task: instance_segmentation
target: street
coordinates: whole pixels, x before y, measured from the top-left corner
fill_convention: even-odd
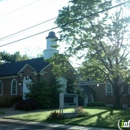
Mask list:
[[[68,130],[65,128],[56,128],[58,127],[54,128],[45,126],[36,125],[28,124],[23,125],[25,124],[14,123],[2,122],[0,122],[0,130]]]

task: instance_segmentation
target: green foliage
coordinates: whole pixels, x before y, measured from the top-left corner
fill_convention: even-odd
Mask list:
[[[0,96],[0,108],[9,107],[8,101],[8,97],[4,96]]]
[[[21,100],[22,100],[22,96],[12,96],[10,97],[9,97],[8,101],[9,107],[13,106],[13,105]]]
[[[51,112],[49,116],[48,116],[46,120],[48,121],[53,120],[57,120],[64,119],[64,118],[59,112],[55,111]]]
[[[38,82],[33,85],[29,88],[30,92],[26,94],[27,99],[28,98],[32,98],[38,101],[42,108],[57,108],[59,104],[59,94],[60,90],[58,89],[62,86],[58,85],[58,83],[56,81],[51,83],[50,85],[46,83],[48,82],[44,81],[40,81],[42,82]]]
[[[56,53],[53,57],[47,60],[47,62],[49,62],[52,66],[52,70],[56,77],[59,77],[68,75],[72,75],[72,70],[74,74],[75,72],[75,71],[71,64],[70,65],[68,57],[62,54],[58,54]]]
[[[78,97],[78,105],[80,106],[84,106],[84,95],[83,94],[79,94]]]
[[[6,114],[4,112],[0,111],[0,114]]]
[[[36,100],[32,99],[25,99],[27,100],[22,100],[16,103],[15,106],[16,111],[17,110],[21,110],[28,111],[40,109],[40,105],[39,104]]]
[[[107,9],[113,7],[112,1],[102,0],[70,0],[70,1],[67,7],[63,7],[59,12],[58,19],[57,17],[56,23],[60,29],[59,34],[60,32],[60,41],[65,41],[68,47],[65,52],[67,56],[77,56],[77,58],[84,58],[83,64],[80,68],[80,73],[86,80],[86,77],[91,77],[98,81],[108,81],[112,84],[114,93],[115,95],[116,107],[120,107],[120,102],[121,96],[119,92],[121,87],[122,87],[123,83],[119,86],[118,84],[121,77],[123,82],[130,83],[130,68],[129,66],[130,60],[129,56],[130,52],[130,43],[129,45],[130,34],[129,30],[130,26],[130,17],[129,13],[124,13],[130,9],[124,5],[115,8],[110,10]]]
[[[21,55],[20,52],[16,52],[13,54],[8,53],[4,51],[2,52],[0,52],[0,61],[3,61],[1,62],[0,63],[7,63],[19,61],[24,60],[26,60],[30,58],[25,54],[26,55]]]
[[[87,104],[87,107],[106,107],[106,105],[104,103],[100,102],[91,102]]]
[[[75,110],[75,111],[78,115],[78,117],[84,117],[88,115],[88,112],[84,111],[82,107],[77,107]]]
[[[9,97],[5,96],[0,96],[0,108],[12,107],[14,104],[23,99],[22,98],[21,96],[13,96]]]

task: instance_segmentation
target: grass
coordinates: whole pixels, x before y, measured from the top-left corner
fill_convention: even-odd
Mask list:
[[[73,125],[88,126],[96,127],[109,128],[118,128],[117,125],[119,119],[121,118],[125,119],[130,120],[130,109],[125,109],[117,110],[102,108],[85,108],[84,110],[90,114],[86,117],[75,118],[60,120],[54,120],[50,122],[52,123],[69,124]],[[52,110],[48,110],[46,111],[33,113],[23,114],[12,116],[6,116],[5,118],[15,119],[22,120],[34,121],[41,122],[46,122],[46,119],[49,115]],[[74,112],[74,109],[64,109],[64,112]]]

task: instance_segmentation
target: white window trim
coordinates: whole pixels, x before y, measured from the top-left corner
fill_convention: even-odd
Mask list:
[[[0,95],[3,95],[3,83],[0,79],[0,81],[2,84],[1,88],[2,86],[2,93],[0,93]]]
[[[11,84],[11,95],[12,95],[17,95],[17,90],[18,84],[16,79],[12,79]],[[14,94],[12,92],[12,85],[13,81],[16,81],[16,93]]]
[[[106,96],[112,96],[113,94],[113,89],[111,83],[106,83],[105,86],[105,92]],[[111,85],[111,93],[109,93],[111,94],[107,93],[107,85]]]

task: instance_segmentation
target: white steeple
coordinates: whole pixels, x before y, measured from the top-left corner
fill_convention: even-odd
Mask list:
[[[55,36],[55,32],[51,31],[50,33],[49,31],[49,35],[46,37],[47,42],[46,43],[46,50],[44,50],[44,58],[45,60],[50,58],[55,55],[54,54],[54,53],[58,53],[59,51],[55,48],[53,46],[57,45],[56,38],[57,40],[56,34]]]

